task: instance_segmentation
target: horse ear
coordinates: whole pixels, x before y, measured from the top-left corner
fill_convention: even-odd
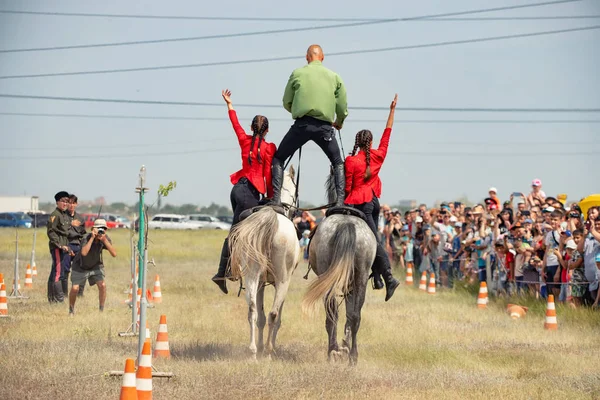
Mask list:
[[[288,170],[290,176],[293,181],[295,178],[295,170],[293,164],[291,164]]]

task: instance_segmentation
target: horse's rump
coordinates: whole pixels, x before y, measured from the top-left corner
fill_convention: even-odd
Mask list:
[[[254,213],[233,227],[229,235],[230,261],[231,277],[236,278],[242,277],[247,273],[247,268],[250,262],[255,262],[263,269],[261,272],[273,274],[273,269],[271,259],[273,239],[278,230],[279,225],[277,215],[275,211],[269,207],[265,207]]]
[[[345,295],[349,292],[351,283],[354,276],[354,264],[356,241],[356,228],[354,223],[350,221],[346,221],[339,224],[326,245],[332,252],[327,270],[316,278],[311,284],[303,299],[302,306],[303,311],[308,314],[312,314],[321,300],[325,301],[326,308],[330,307],[330,302],[338,295]],[[327,310],[328,318],[330,314]]]

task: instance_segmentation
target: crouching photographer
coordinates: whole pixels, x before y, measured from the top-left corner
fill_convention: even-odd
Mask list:
[[[71,276],[72,287],[69,296],[69,314],[73,315],[76,300],[80,285],[84,284],[86,280],[89,282],[90,286],[97,285],[99,292],[99,309],[103,312],[106,295],[106,286],[104,281],[105,275],[102,254],[103,250],[108,250],[112,257],[116,257],[116,251],[110,239],[106,233],[107,229],[106,223],[104,219],[96,219],[93,226],[91,233],[82,239],[82,244],[80,253],[78,253],[73,261]]]

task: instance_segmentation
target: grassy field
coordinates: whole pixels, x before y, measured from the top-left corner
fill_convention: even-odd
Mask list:
[[[220,232],[179,232],[151,231],[149,255],[158,264],[148,272],[152,279],[157,272],[161,277],[163,303],[148,311],[153,338],[156,333],[160,314],[167,314],[172,359],[156,361],[157,369],[176,373],[172,380],[154,379],[154,399],[244,398],[251,399],[375,398],[512,399],[600,399],[600,313],[587,310],[572,310],[558,306],[559,331],[551,332],[543,330],[544,304],[535,305],[524,319],[513,321],[504,313],[504,303],[491,301],[487,310],[477,310],[474,296],[466,290],[439,291],[434,297],[403,286],[389,303],[384,303],[384,293],[369,290],[359,334],[359,365],[350,369],[346,364],[330,365],[326,359],[326,336],[323,311],[313,319],[300,313],[300,300],[308,285],[302,278],[307,266],[302,263],[295,273],[283,314],[283,321],[278,340],[277,356],[272,360],[249,361],[247,307],[244,297],[237,297],[237,283],[229,283],[230,295],[224,296],[209,279],[215,271],[224,233]],[[84,298],[78,300],[75,317],[69,318],[67,305],[48,305],[46,298],[46,284],[50,261],[45,233],[40,231],[36,252],[39,274],[26,301],[9,300],[10,318],[0,319],[0,400],[78,397],[96,399],[118,399],[121,379],[104,376],[105,371],[123,369],[125,357],[135,358],[137,339],[116,337],[130,324],[130,310],[123,302],[129,274],[129,231],[111,231],[110,235],[117,247],[118,258],[105,257],[108,295],[105,313],[98,312],[97,289],[88,287]],[[4,229],[0,231],[0,269],[7,282],[12,281],[14,260],[14,230]],[[21,284],[31,250],[32,231],[20,230]],[[270,307],[273,290],[267,289],[266,304]]]

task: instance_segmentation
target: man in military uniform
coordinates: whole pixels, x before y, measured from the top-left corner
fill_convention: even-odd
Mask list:
[[[70,224],[70,220],[66,212],[69,204],[69,193],[65,191],[60,191],[55,195],[55,199],[57,206],[50,216],[47,225],[47,233],[49,240],[49,247],[52,260],[52,265],[50,275],[48,281],[48,301],[51,303],[64,301],[63,283],[61,282],[65,279],[65,274],[63,266],[63,260],[66,255],[72,253],[68,246],[68,231]]]
[[[65,272],[62,282],[63,293],[68,294],[68,279],[71,269],[71,265],[75,255],[78,254],[81,248],[81,241],[86,232],[85,227],[85,222],[83,218],[76,210],[78,203],[78,199],[76,195],[72,194],[69,197],[69,203],[67,213],[70,223],[68,231],[68,245],[71,252],[65,255],[63,261],[63,265]],[[85,283],[80,286],[78,296],[82,296],[84,291]]]

